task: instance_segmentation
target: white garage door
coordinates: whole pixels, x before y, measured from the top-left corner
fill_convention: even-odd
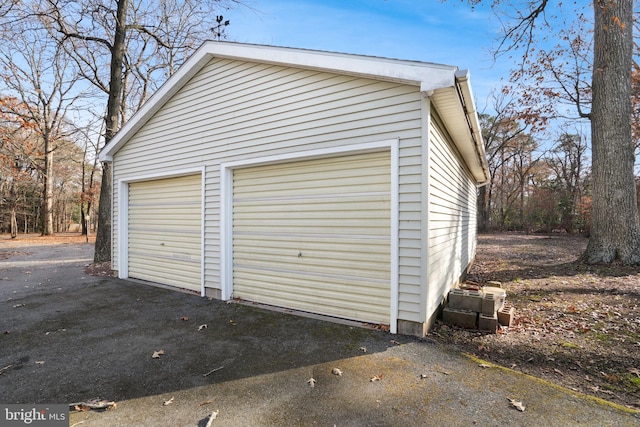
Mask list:
[[[201,174],[173,178],[129,183],[128,246],[128,265],[129,277],[200,291],[201,287],[201,235]]]
[[[300,310],[363,321],[389,324],[390,320],[390,199],[390,155],[388,151],[239,169],[233,172],[233,297]]]

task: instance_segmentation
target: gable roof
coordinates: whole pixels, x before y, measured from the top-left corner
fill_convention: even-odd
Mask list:
[[[225,58],[296,67],[357,76],[418,86],[420,90],[431,98],[455,144],[478,184],[486,183],[489,177],[482,138],[470,84],[468,71],[459,71],[457,67],[448,65],[301,49],[228,42],[207,41],[197,49],[194,53],[126,123],[102,150],[99,155],[100,161],[111,161],[115,153],[174,95],[213,58]]]

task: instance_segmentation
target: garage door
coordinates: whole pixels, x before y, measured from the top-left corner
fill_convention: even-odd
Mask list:
[[[129,184],[128,246],[128,265],[129,277],[200,291],[201,287],[201,265],[202,259],[201,250],[201,174],[188,176],[132,183]]]
[[[333,158],[309,160],[291,163],[236,169],[233,176],[233,297],[300,310],[357,320],[388,324],[390,320],[390,152],[379,152]]]

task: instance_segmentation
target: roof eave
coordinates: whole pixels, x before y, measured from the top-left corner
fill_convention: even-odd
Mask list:
[[[194,53],[125,124],[100,152],[99,157],[100,161],[111,161],[115,153],[183,86],[214,57],[245,60],[280,65],[285,65],[397,82],[419,86],[422,92],[454,86],[457,67],[446,65],[366,56],[249,44],[208,41],[199,47]]]
[[[468,70],[461,70],[455,73],[455,84],[450,87],[436,90],[429,94],[445,125],[458,151],[467,165],[474,179],[477,186],[483,186],[489,182],[489,173],[481,130],[470,83],[470,75]]]

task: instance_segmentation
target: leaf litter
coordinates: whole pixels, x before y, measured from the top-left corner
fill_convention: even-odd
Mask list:
[[[512,233],[479,235],[476,260],[467,279],[482,284],[497,280],[507,292],[507,302],[516,309],[513,325],[495,334],[463,329],[437,322],[432,331],[432,337],[437,341],[484,360],[542,378],[571,389],[602,398],[636,409],[640,408],[640,268],[620,265],[583,265],[578,259],[585,249],[588,241],[585,237],[562,234],[544,235],[528,235]]]

